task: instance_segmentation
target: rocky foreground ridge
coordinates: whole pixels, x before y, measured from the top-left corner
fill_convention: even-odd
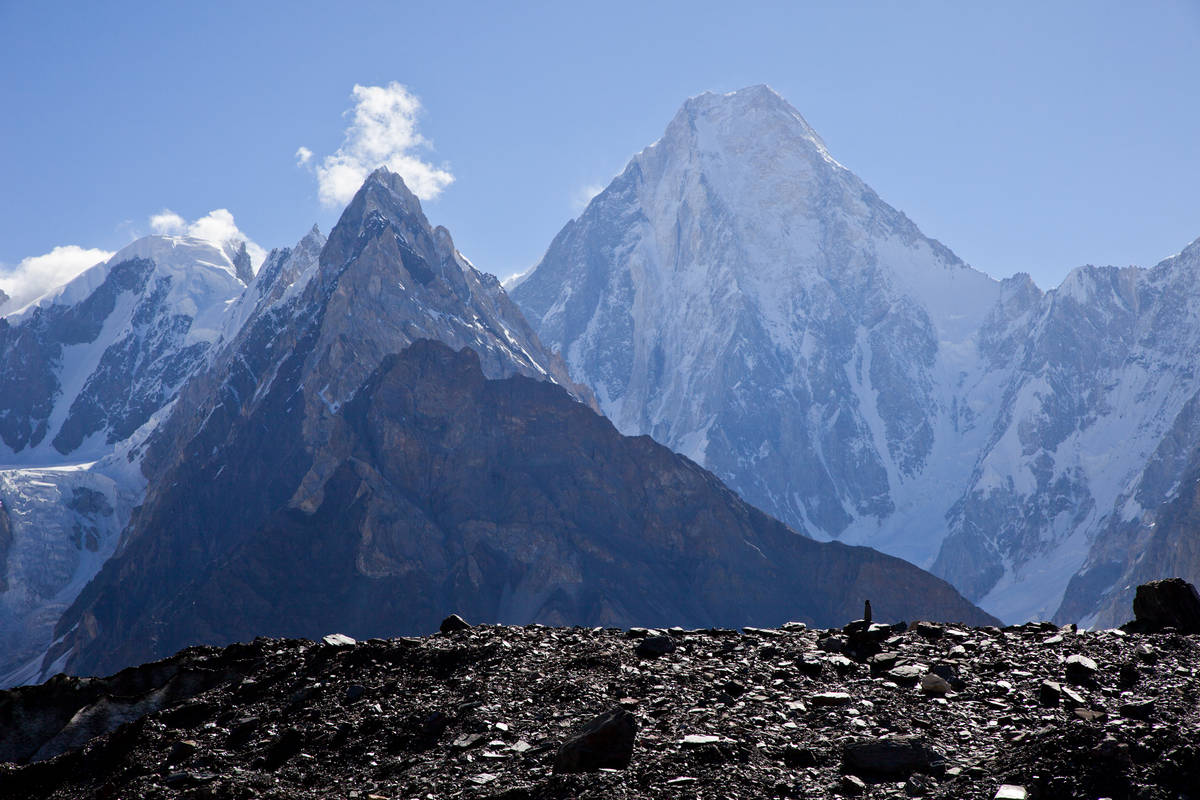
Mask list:
[[[469,625],[452,616],[434,636],[358,642],[338,634],[319,641],[265,639],[220,649],[201,647],[103,679],[58,678],[0,694],[0,760],[0,793],[9,798],[444,798],[691,797],[1184,798],[1200,796],[1200,603],[1192,586],[1174,580],[1139,590],[1138,620],[1122,629],[1087,631],[1040,622],[1002,628],[856,621],[839,630],[813,630],[797,623],[777,629],[633,630]]]

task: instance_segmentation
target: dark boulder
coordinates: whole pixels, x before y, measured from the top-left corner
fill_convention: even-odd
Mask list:
[[[674,640],[669,636],[650,636],[641,640],[635,648],[635,651],[638,656],[644,658],[656,658],[674,652],[677,646]]]
[[[1200,596],[1194,586],[1181,578],[1171,578],[1138,585],[1133,604],[1135,619],[1124,627],[1128,630],[1139,632],[1154,632],[1170,627],[1185,633],[1200,633]]]
[[[856,774],[889,775],[906,775],[915,771],[928,771],[944,759],[917,735],[908,735],[856,741],[848,743],[844,746],[844,764],[847,771]]]
[[[618,708],[594,717],[579,732],[563,743],[556,755],[554,768],[558,772],[578,772],[593,771],[605,768],[625,768],[630,764],[637,727],[637,720],[628,710]]]

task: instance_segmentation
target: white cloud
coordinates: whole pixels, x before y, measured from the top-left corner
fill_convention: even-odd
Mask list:
[[[252,240],[237,227],[232,213],[228,209],[214,209],[206,215],[189,223],[181,216],[169,209],[165,209],[150,218],[151,229],[157,234],[187,235],[207,241],[219,247],[225,248],[230,245],[237,247],[241,242],[245,242],[255,272],[265,259],[267,252]]]
[[[352,124],[347,128],[342,146],[316,166],[320,200],[326,205],[335,206],[347,203],[372,171],[382,165],[400,175],[411,190],[422,199],[433,199],[455,179],[447,169],[436,167],[415,154],[431,148],[431,143],[417,131],[416,122],[422,108],[419,99],[400,83],[393,82],[385,86],[354,86],[352,93],[355,102]],[[303,146],[296,153],[299,165],[305,165],[313,154]]]
[[[583,186],[577,189],[572,196],[572,206],[574,213],[578,214],[584,210],[594,197],[595,197],[605,189],[605,185],[596,183]]]
[[[0,290],[9,296],[9,300],[0,304],[0,314],[13,312],[70,281],[88,268],[111,258],[115,253],[105,250],[68,245],[55,247],[48,253],[23,259],[14,267],[10,268],[0,264]],[[167,208],[149,218],[149,226],[155,234],[186,235],[202,239],[228,251],[234,250],[244,241],[253,267],[256,272],[265,259],[267,252],[242,232],[237,226],[231,212],[226,209],[217,209],[190,223],[178,214]]]
[[[164,234],[179,235],[185,232],[187,225],[186,221],[179,215],[167,209],[162,210],[164,211],[150,217],[149,223],[152,231],[157,234]]]
[[[10,296],[10,300],[0,308],[0,312],[14,311],[54,289],[68,282],[89,267],[109,259],[114,253],[98,249],[89,249],[70,245],[56,247],[48,253],[23,259],[11,270],[0,272],[0,289]]]
[[[313,156],[313,152],[307,147],[302,146],[297,149],[295,156],[297,160],[297,165],[302,166],[307,165]]]

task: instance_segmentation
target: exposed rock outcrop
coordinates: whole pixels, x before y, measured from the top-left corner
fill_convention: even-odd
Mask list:
[[[338,628],[357,638],[434,630],[449,607],[474,621],[600,625],[778,625],[791,617],[822,626],[856,615],[869,595],[877,617],[932,617],[978,623],[993,621],[942,581],[909,564],[867,549],[808,540],[749,506],[697,465],[644,437],[624,438],[604,419],[552,383],[521,377],[487,381],[474,351],[423,340],[388,358],[331,421],[325,483],[305,490],[316,502],[298,507],[288,503],[311,469],[297,415],[272,411],[268,429],[251,424],[229,442],[227,459],[206,468],[186,461],[173,484],[187,488],[165,493],[141,510],[140,529],[63,619],[62,632],[74,643],[71,671],[94,674],[196,643],[218,643],[260,635],[314,635]]]
[[[1177,577],[1151,582],[1137,587],[1133,603],[1135,618],[1126,628],[1143,632],[1158,632],[1169,628],[1185,633],[1200,633],[1200,597],[1195,586]]]

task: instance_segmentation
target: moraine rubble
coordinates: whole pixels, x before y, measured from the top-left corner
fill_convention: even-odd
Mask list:
[[[322,641],[263,639],[224,648],[190,648],[168,659],[100,679],[64,678],[0,693],[0,758],[18,763],[0,765],[0,794],[7,798],[472,798],[815,798],[840,796],[962,798],[1200,798],[1200,636],[1168,628],[1159,632],[1087,631],[1045,623],[979,628],[930,623],[883,625],[857,621],[840,630],[812,630],[793,623],[780,629],[692,630],[603,629],[454,625],[433,636],[359,642],[340,635]]]

